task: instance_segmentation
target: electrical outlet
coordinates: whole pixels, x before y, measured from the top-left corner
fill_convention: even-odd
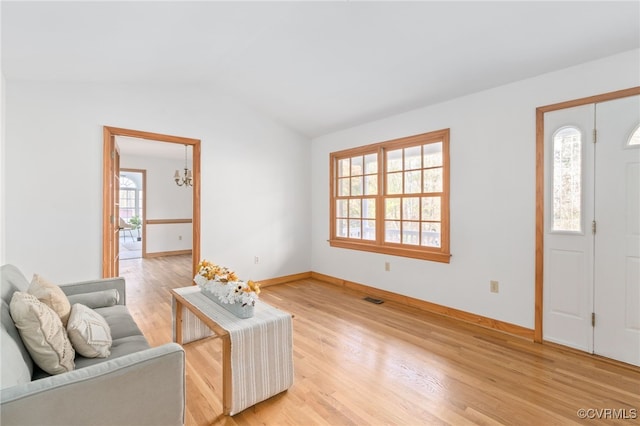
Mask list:
[[[499,291],[499,282],[494,280],[491,280],[490,283],[490,291],[493,293],[498,293]]]
[[[385,262],[384,266],[384,270],[386,271],[390,271],[390,262]]]
[[[254,264],[259,264],[260,260],[258,256],[255,256],[254,259]]]

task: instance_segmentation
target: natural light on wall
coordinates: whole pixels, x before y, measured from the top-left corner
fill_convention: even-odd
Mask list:
[[[582,229],[581,225],[582,175],[582,140],[580,131],[573,127],[566,127],[557,131],[553,139],[553,210],[552,231],[580,232]]]

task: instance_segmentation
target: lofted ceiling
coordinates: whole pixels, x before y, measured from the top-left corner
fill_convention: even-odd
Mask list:
[[[170,159],[181,160],[175,164],[183,165],[186,157],[187,164],[191,164],[193,156],[193,147],[187,146],[185,151],[185,146],[181,144],[124,136],[117,136],[115,137],[121,156],[152,157],[166,159]]]
[[[40,1],[1,1],[2,70],[7,80],[180,83],[197,83],[229,94],[264,114],[310,138],[380,118],[640,47],[640,1],[585,1],[480,1],[294,2],[144,1],[140,2]]]

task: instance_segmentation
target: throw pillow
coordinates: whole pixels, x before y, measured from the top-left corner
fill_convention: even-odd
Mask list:
[[[51,375],[72,371],[75,367],[75,352],[59,317],[55,311],[45,304],[41,302],[33,295],[23,292],[15,291],[10,302],[10,313],[24,344],[35,363],[43,370]]]
[[[56,312],[62,321],[62,325],[66,327],[70,312],[71,306],[66,295],[64,293],[58,286],[49,282],[37,274],[34,274],[30,285],[28,289],[28,293],[32,294]]]
[[[80,303],[77,303],[72,306],[67,329],[67,333],[76,352],[85,357],[90,358],[104,358],[109,356],[112,343],[111,331],[109,326],[105,319],[99,313]]]

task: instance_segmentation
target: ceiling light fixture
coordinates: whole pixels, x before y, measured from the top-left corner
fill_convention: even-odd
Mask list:
[[[177,185],[180,186],[191,187],[193,179],[192,170],[188,169],[187,160],[187,146],[185,143],[185,165],[184,169],[183,176],[180,176],[179,170],[175,170],[174,179]]]

